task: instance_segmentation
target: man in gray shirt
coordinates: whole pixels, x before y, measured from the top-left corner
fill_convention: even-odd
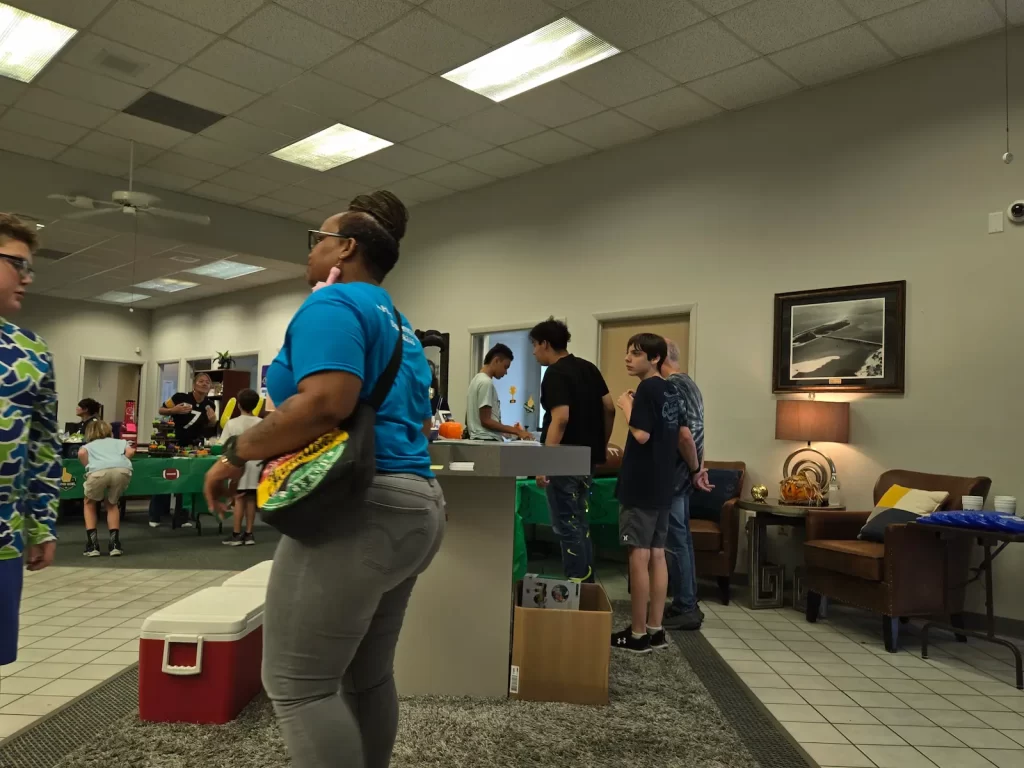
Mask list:
[[[507,426],[501,423],[500,404],[494,383],[494,379],[501,379],[506,375],[513,360],[513,354],[510,348],[503,344],[496,344],[486,355],[480,372],[471,380],[467,395],[467,426],[470,439],[501,441],[505,435],[522,439],[532,439],[532,435],[520,426]]]

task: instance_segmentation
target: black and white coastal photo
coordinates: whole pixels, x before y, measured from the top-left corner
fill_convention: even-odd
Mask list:
[[[869,299],[793,306],[791,316],[790,351],[790,379],[884,379],[885,298]]]

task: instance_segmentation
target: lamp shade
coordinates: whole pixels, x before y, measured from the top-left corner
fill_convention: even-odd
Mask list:
[[[828,402],[813,400],[777,400],[775,439],[806,442],[824,442],[845,443],[849,442],[849,402]]]

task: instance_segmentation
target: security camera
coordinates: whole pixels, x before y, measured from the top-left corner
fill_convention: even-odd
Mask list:
[[[1024,224],[1024,200],[1019,200],[1012,203],[1007,210],[1007,215],[1011,221],[1017,224]]]

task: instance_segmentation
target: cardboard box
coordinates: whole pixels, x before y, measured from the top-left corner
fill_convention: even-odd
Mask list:
[[[520,602],[524,607],[560,610],[578,610],[580,602],[581,583],[556,577],[551,577],[535,574],[525,574],[523,581],[523,596]]]
[[[522,607],[523,583],[516,586],[513,614],[513,637],[509,697],[520,700],[561,702],[577,704],[607,705],[610,655],[610,638],[612,631],[612,608],[603,587],[595,584],[581,584],[579,611]]]

